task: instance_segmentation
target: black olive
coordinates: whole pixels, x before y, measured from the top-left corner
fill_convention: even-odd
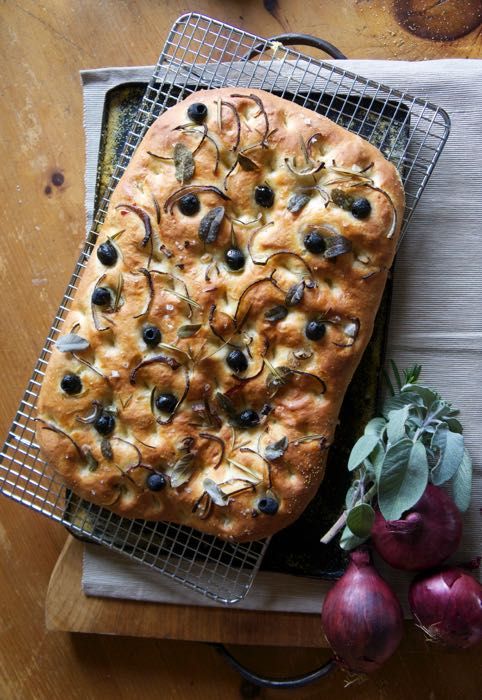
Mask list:
[[[104,287],[97,287],[94,291],[92,295],[92,304],[99,306],[105,306],[110,305],[112,300],[111,297],[111,293],[109,289]]]
[[[257,506],[258,510],[262,513],[269,515],[275,515],[279,508],[279,504],[274,498],[270,497],[264,497],[258,500]]]
[[[102,412],[95,422],[94,425],[96,429],[100,434],[105,436],[110,434],[114,431],[115,427],[115,419],[111,414],[106,412]]]
[[[365,198],[358,198],[353,201],[351,208],[351,212],[354,217],[358,219],[362,219],[366,218],[370,215],[371,211],[371,205],[369,201]]]
[[[155,401],[155,404],[158,410],[165,413],[172,413],[177,405],[178,400],[174,394],[170,393],[164,393],[158,395]]]
[[[255,189],[255,200],[257,204],[266,208],[270,208],[274,202],[274,193],[272,189],[267,185],[258,185]]]
[[[155,325],[147,325],[143,327],[142,333],[142,337],[147,346],[153,347],[157,345],[161,341],[162,337],[161,332]]]
[[[233,270],[239,270],[244,267],[245,261],[245,257],[243,253],[240,249],[236,247],[232,247],[225,251],[225,260],[229,268]]]
[[[325,325],[322,321],[316,320],[312,320],[307,323],[305,329],[305,333],[307,338],[311,340],[316,341],[320,340],[325,334],[326,329]]]
[[[260,419],[258,413],[251,409],[244,409],[238,416],[237,423],[242,427],[253,427],[259,424]]]
[[[117,262],[118,256],[117,250],[111,242],[109,241],[103,243],[98,247],[97,252],[97,256],[99,260],[103,265],[108,266],[113,266]]]
[[[193,103],[188,107],[187,114],[188,118],[198,124],[204,122],[207,116],[208,111],[206,105],[202,103]]]
[[[245,372],[248,366],[248,361],[246,357],[242,351],[238,349],[234,349],[227,355],[226,360],[229,367],[235,372]]]
[[[161,490],[165,487],[166,483],[166,479],[164,475],[160,473],[151,473],[146,480],[147,486],[150,490],[156,492]]]
[[[197,214],[200,210],[200,203],[199,199],[196,195],[192,194],[187,194],[180,198],[178,203],[179,209],[182,214],[186,216],[193,216]]]
[[[82,388],[82,384],[79,376],[75,374],[66,374],[62,379],[60,385],[62,390],[66,393],[70,395],[77,394],[81,392]]]
[[[310,252],[314,254],[319,254],[324,252],[326,248],[326,242],[324,237],[317,232],[318,231],[313,230],[306,235],[304,239],[304,245],[306,249]]]

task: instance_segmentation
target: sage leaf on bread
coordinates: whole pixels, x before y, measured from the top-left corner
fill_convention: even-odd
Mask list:
[[[194,175],[195,169],[195,161],[192,152],[182,143],[177,143],[174,148],[173,158],[175,167],[175,177],[182,185],[190,181]]]
[[[287,205],[287,209],[292,213],[298,213],[307,205],[310,200],[310,196],[306,194],[302,193],[295,193],[289,198]]]
[[[189,481],[193,473],[194,469],[193,461],[194,457],[194,453],[187,453],[177,460],[172,469],[170,476],[170,480],[172,488],[177,488],[183,485]]]
[[[215,481],[209,478],[205,478],[202,483],[203,487],[205,491],[211,498],[214,504],[220,506],[224,506],[228,505],[229,500],[229,496],[226,495]]]
[[[271,443],[266,446],[264,456],[270,461],[275,460],[283,456],[288,447],[289,442],[287,437],[283,436],[282,438],[278,440],[273,443]]]
[[[195,335],[199,331],[202,326],[199,322],[195,324],[186,324],[182,326],[177,330],[177,334],[178,338],[183,339],[189,338]]]
[[[61,352],[76,352],[85,350],[89,348],[90,344],[88,340],[74,333],[68,333],[58,339],[55,345],[57,349]]]
[[[198,235],[203,242],[207,244],[212,244],[217,240],[225,213],[225,209],[223,206],[219,206],[212,209],[203,217],[200,223]]]

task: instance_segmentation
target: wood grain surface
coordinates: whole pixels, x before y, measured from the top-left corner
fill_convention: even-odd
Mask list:
[[[480,23],[480,0],[395,2],[388,0],[198,0],[194,7],[186,2],[142,0],[46,0],[0,0],[0,49],[3,60],[1,89],[2,109],[0,189],[2,207],[2,245],[0,249],[0,365],[3,371],[0,398],[0,438],[4,438],[73,267],[84,234],[82,98],[78,70],[109,65],[147,65],[155,62],[170,25],[183,12],[194,9],[267,36],[288,30],[310,33],[329,39],[351,58],[426,59],[441,57],[482,57],[482,29]],[[217,700],[242,697],[239,678],[206,644],[47,631],[45,623],[45,598],[50,576],[66,538],[64,529],[2,497],[0,512],[0,700],[117,699]],[[344,698],[413,698],[479,698],[480,688],[480,649],[454,655],[434,650],[413,633],[407,636],[400,651],[379,674],[360,687],[346,690]],[[257,669],[271,674],[300,672],[326,660],[327,650],[263,647],[238,647],[237,655]],[[286,697],[315,698],[342,690],[344,680],[339,672],[317,686],[286,693]],[[127,633],[128,608],[117,602],[111,612],[113,620]],[[270,616],[257,615],[252,624],[253,633],[271,624]],[[171,616],[171,630],[178,623],[179,611],[170,612],[159,606],[152,615]],[[212,618],[208,616],[196,623],[208,629]],[[226,615],[223,626],[242,624]],[[271,698],[280,693],[263,690],[261,697]]]

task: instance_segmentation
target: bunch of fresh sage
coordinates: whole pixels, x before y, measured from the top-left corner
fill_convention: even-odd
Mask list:
[[[422,367],[416,364],[400,373],[394,362],[391,362],[395,382],[385,373],[389,394],[381,408],[381,416],[368,421],[363,434],[353,446],[348,461],[348,470],[353,473],[354,479],[346,495],[344,512],[333,526],[320,540],[326,544],[343,528],[340,545],[344,550],[352,550],[369,538],[375,515],[372,503],[376,502],[385,520],[397,520],[420,499],[429,482],[437,486],[451,480],[453,498],[460,511],[465,511],[469,506],[472,478],[472,463],[464,444],[462,425],[456,417],[460,413],[434,390],[418,383]]]

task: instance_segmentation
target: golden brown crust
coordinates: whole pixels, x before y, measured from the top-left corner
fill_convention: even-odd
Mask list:
[[[403,187],[395,169],[373,146],[317,114],[262,91],[225,88],[195,94],[169,110],[152,125],[111,197],[108,214],[64,325],[64,336],[71,330],[89,342],[89,348],[74,354],[53,349],[39,400],[38,440],[47,459],[77,494],[124,516],[182,523],[225,538],[241,541],[259,538],[281,529],[298,517],[319,487],[344,393],[368,341],[397,242],[404,205]],[[204,130],[186,118],[187,107],[196,101],[208,105],[208,136],[194,155],[195,171],[191,180],[188,166],[177,170],[190,181],[179,183],[172,158],[175,144],[182,143],[192,153],[201,142]],[[330,258],[308,252],[303,243],[307,230],[320,225],[333,227],[322,231],[326,237],[338,233],[350,242],[352,251]],[[220,191],[198,191],[201,209],[195,216],[182,216],[177,203],[170,208],[168,198],[183,186],[214,185]],[[198,236],[200,221],[213,207],[225,207],[216,241],[205,245]],[[96,285],[121,290],[117,310],[97,308],[95,329],[90,298]],[[341,202],[334,190],[370,200],[371,214],[360,220],[328,198]],[[116,428],[104,441],[92,424],[78,422],[93,410],[110,409]],[[169,391],[178,398],[188,392],[171,421],[151,403],[152,394]],[[294,287],[302,300],[290,306],[286,318],[275,323],[265,319],[264,312],[285,302]],[[95,250],[113,236],[119,256],[116,265],[107,268],[98,259]],[[224,360],[235,345],[249,358],[248,370],[237,377]],[[234,242],[246,255],[245,268],[235,273],[225,264],[224,253]],[[254,188],[267,182],[274,192],[274,204],[266,209],[254,202]],[[146,322],[160,327],[163,346],[148,348],[141,336]],[[83,385],[80,394],[68,395],[59,386],[66,373],[78,374]],[[261,423],[251,428],[239,428],[237,415],[245,408],[256,410]],[[326,332],[318,342],[306,339],[306,322],[321,318]],[[289,445],[282,456],[267,460],[265,447],[285,438]],[[274,498],[280,507],[274,516],[258,512],[258,502],[262,497]],[[156,472],[166,475],[166,487],[155,492],[147,488],[147,477]],[[308,194],[309,200],[297,214],[287,208],[293,194]],[[213,504],[206,477],[222,487]],[[143,360],[161,355],[169,359],[143,366],[132,372]],[[193,325],[191,338],[178,338],[179,327]],[[256,264],[279,251],[289,251],[269,259],[265,265]],[[243,156],[225,181],[241,150]],[[291,170],[317,171],[300,176]]]

